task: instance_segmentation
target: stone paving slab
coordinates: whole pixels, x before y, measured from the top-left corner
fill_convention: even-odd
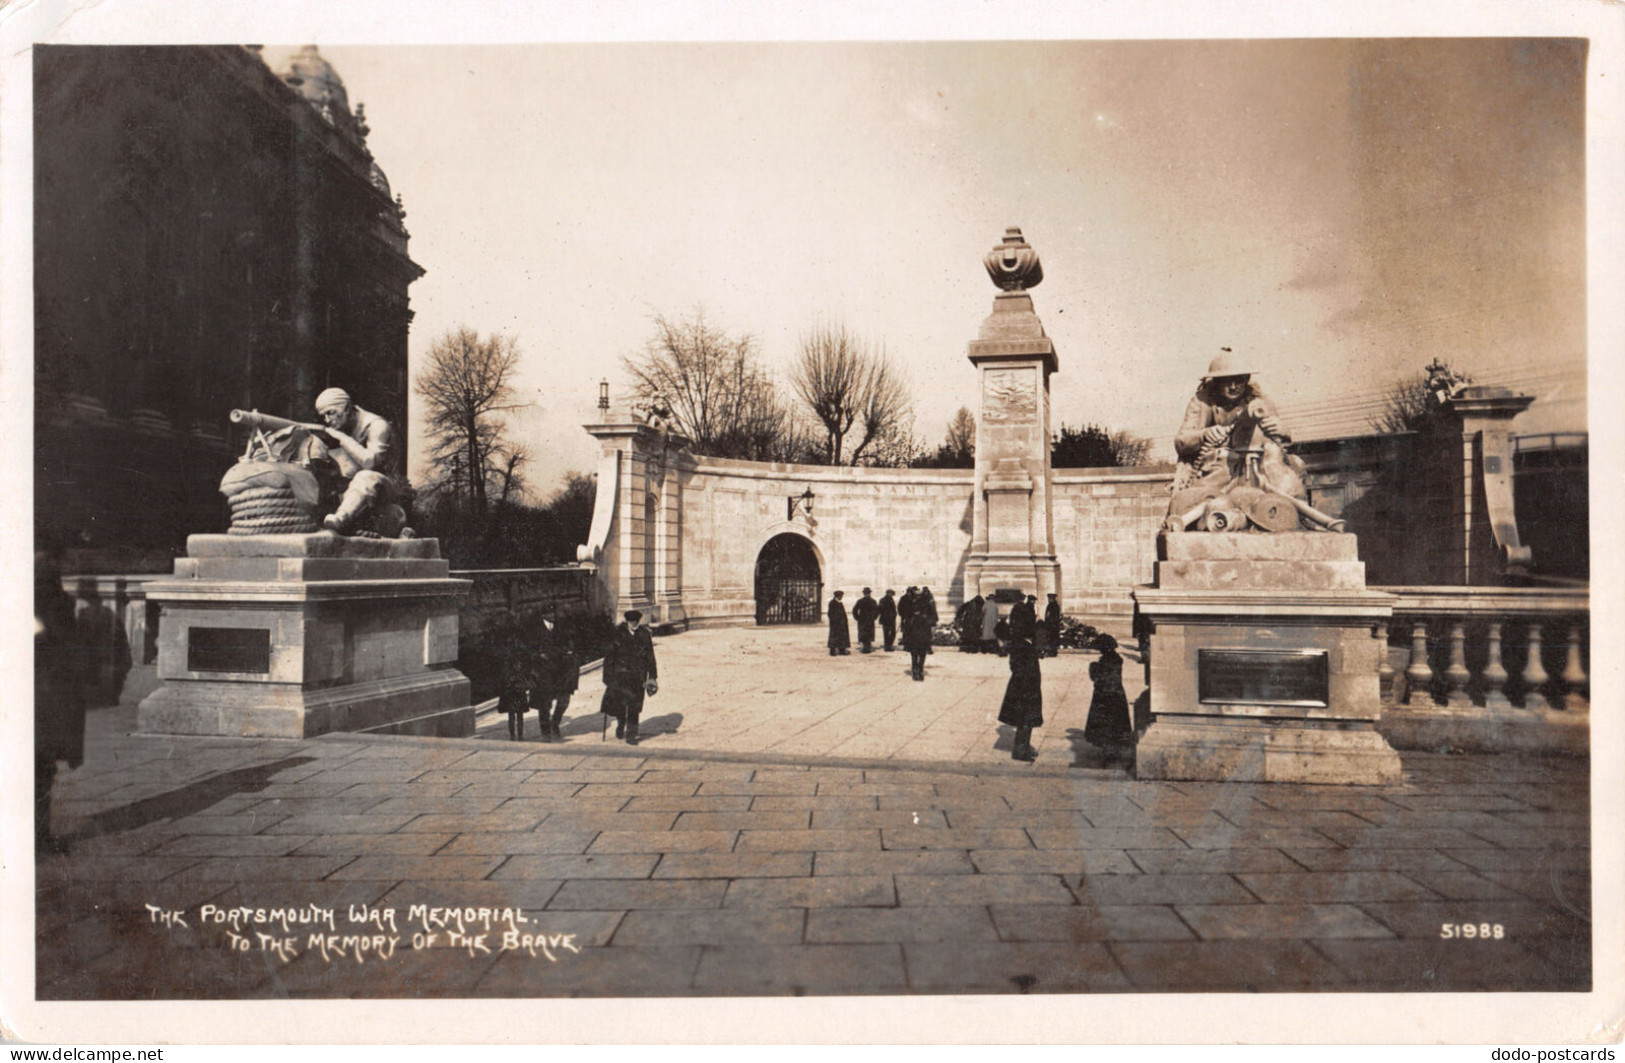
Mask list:
[[[214,740],[132,735],[132,707],[92,712],[85,765],[58,777],[57,828],[73,851],[36,863],[37,992],[50,1000],[314,997],[592,996],[1190,991],[1577,991],[1591,984],[1590,845],[1586,760],[1403,753],[1404,780],[1392,788],[1144,782],[1102,765],[1068,736],[1087,704],[1086,654],[1045,661],[1046,711],[1057,701],[1037,765],[1011,762],[989,714],[1004,683],[993,659],[939,652],[923,685],[861,662],[790,655],[782,670],[822,701],[749,696],[763,684],[722,668],[729,647],[781,645],[807,631],[662,638],[662,691],[649,706],[666,728],[636,748],[600,739],[595,714],[571,715],[565,743],[332,735],[306,740]],[[322,959],[304,928],[292,958],[230,948],[224,923],[200,920],[204,904],[219,910],[332,909],[339,939],[377,935],[363,920],[372,908],[392,908],[400,939],[393,959]],[[775,749],[810,728],[866,741],[862,757],[791,756]],[[444,921],[415,949],[424,921],[485,908],[492,927],[453,940]],[[1440,940],[1443,925],[1500,925],[1502,938]],[[187,927],[158,926],[145,905],[183,911]],[[706,692],[684,680],[684,667],[717,674]],[[918,760],[924,733],[950,752]]]

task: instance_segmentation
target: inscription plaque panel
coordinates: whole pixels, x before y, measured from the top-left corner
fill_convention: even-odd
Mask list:
[[[214,628],[193,626],[188,630],[188,670],[194,672],[216,672],[268,674],[270,670],[270,630],[262,628]]]
[[[1321,650],[1279,651],[1198,649],[1198,700],[1203,703],[1232,703],[1316,707],[1326,707],[1329,702],[1329,664],[1327,651]]]

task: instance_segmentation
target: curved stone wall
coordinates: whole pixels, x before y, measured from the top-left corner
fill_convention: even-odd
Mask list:
[[[838,588],[852,601],[869,585],[878,599],[888,586],[901,594],[909,584],[930,586],[944,612],[960,604],[973,536],[973,470],[881,469],[762,463],[692,456],[676,437],[648,424],[608,415],[602,424],[586,426],[602,445],[592,537],[580,555],[594,564],[611,613],[637,607],[658,623],[701,625],[756,622],[756,565],[766,543],[782,533],[803,538],[818,565],[816,592],[821,605]],[[1165,515],[1172,470],[1168,465],[1123,469],[1055,470],[1051,476],[1053,517],[1063,608],[1070,614],[1126,632],[1132,612],[1130,589],[1151,579],[1157,532]],[[799,500],[811,491],[811,513]]]

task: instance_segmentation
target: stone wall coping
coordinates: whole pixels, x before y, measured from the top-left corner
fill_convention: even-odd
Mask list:
[[[806,481],[860,485],[881,484],[934,484],[971,489],[974,483],[974,469],[930,469],[835,466],[756,462],[689,455],[683,455],[677,460],[685,470],[701,475],[718,475],[752,479]]]
[[[482,577],[517,578],[544,574],[563,573],[578,573],[592,571],[588,566],[577,563],[567,565],[524,568],[460,568],[451,570],[452,578],[475,579]]]
[[[172,573],[146,573],[144,574],[81,574],[63,575],[62,584],[65,591],[71,594],[88,583],[93,584],[98,593],[128,589],[139,593],[146,584],[156,581],[173,579]]]
[[[685,470],[696,474],[729,475],[755,479],[789,479],[869,484],[917,483],[972,487],[974,483],[974,469],[941,469],[835,466],[760,462],[683,454],[676,460]],[[1174,466],[1167,464],[1137,466],[1067,469],[1051,469],[1052,480],[1057,483],[1133,482],[1172,481]]]
[[[1147,466],[1052,469],[1052,479],[1055,483],[1148,482],[1171,482],[1174,474],[1172,465]]]
[[[168,579],[147,584],[148,599],[171,602],[269,603],[384,598],[461,597],[470,593],[474,582],[465,579],[435,578],[429,579],[355,580],[271,582]]]
[[[1395,613],[1412,613],[1484,615],[1573,613],[1589,611],[1589,588],[1429,586],[1385,586],[1378,589],[1395,596]]]
[[[1393,615],[1394,595],[1372,590],[1359,591],[1343,590],[1316,591],[1304,590],[1260,592],[1236,591],[1169,590],[1143,586],[1133,589],[1132,594],[1143,615],[1154,617],[1191,616],[1218,616],[1239,619],[1254,617],[1347,617],[1384,619]]]

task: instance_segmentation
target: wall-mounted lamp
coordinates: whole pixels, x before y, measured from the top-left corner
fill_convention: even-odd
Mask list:
[[[798,505],[806,515],[810,518],[813,512],[814,493],[809,486],[800,496],[787,496],[787,521],[794,519]]]

